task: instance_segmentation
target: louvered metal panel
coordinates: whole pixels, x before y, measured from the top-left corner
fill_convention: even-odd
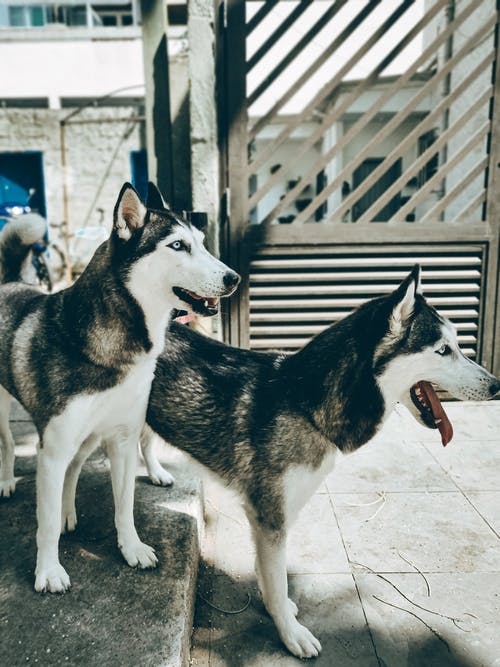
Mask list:
[[[465,353],[472,357],[477,357],[481,331],[480,320],[480,306],[484,259],[482,246],[460,248],[445,246],[426,253],[375,248],[372,253],[344,253],[333,256],[319,249],[315,251],[293,256],[282,254],[260,254],[250,264],[249,304],[250,308],[250,346],[254,349],[282,349],[291,351],[300,347],[329,325],[343,318],[369,298],[385,294],[396,288],[415,263],[421,264],[424,293],[430,302],[439,312],[452,320],[457,329],[459,342]]]

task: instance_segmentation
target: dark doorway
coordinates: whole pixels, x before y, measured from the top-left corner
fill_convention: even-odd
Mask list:
[[[352,221],[358,220],[387,189],[401,176],[402,170],[401,158],[392,165],[370,189],[353,205],[352,214]],[[357,188],[369,175],[376,168],[384,161],[384,158],[368,158],[357,168],[353,171],[353,191]],[[398,193],[376,216],[375,221],[388,221],[400,209],[400,194]]]
[[[0,204],[13,203],[28,205],[35,211],[46,217],[46,209],[43,167],[43,157],[42,152],[37,151],[29,152],[12,152],[0,153]]]

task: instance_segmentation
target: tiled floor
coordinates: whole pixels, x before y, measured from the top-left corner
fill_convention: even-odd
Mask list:
[[[448,404],[447,410],[455,429],[455,439],[444,449],[438,434],[419,426],[403,409],[392,417],[378,438],[355,454],[340,459],[337,466],[304,509],[290,535],[288,565],[291,596],[299,605],[299,619],[322,641],[323,651],[314,664],[329,666],[442,667],[499,667],[500,659],[500,401],[487,404]],[[210,480],[205,485],[207,521],[195,621],[192,663],[195,667],[286,666],[300,663],[286,652],[260,600],[253,573],[253,548],[246,520],[236,497]],[[225,610],[237,611],[245,606],[250,595],[250,603],[242,613],[226,614],[206,604],[205,599]]]

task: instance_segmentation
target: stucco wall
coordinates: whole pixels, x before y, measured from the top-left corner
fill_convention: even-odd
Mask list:
[[[69,227],[73,233],[84,226],[95,226],[100,224],[101,216],[99,208],[104,210],[103,220],[106,228],[110,228],[114,203],[123,182],[131,178],[130,151],[141,148],[141,123],[107,122],[96,122],[91,124],[71,125],[66,126],[66,154],[69,213]],[[59,119],[68,115],[70,110],[30,109],[0,109],[0,152],[42,151],[48,222],[59,224],[63,219],[63,181],[61,158]],[[78,115],[77,119],[110,120],[137,114],[137,109],[132,107],[109,107],[87,110]],[[76,247],[78,256],[88,254],[95,243],[81,240]],[[57,237],[58,232],[53,229],[52,236]]]

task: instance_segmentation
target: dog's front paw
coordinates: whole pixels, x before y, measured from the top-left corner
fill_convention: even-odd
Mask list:
[[[63,507],[61,523],[61,534],[74,531],[76,529],[77,521],[76,509],[73,507],[69,509],[65,509]]]
[[[46,569],[37,567],[35,574],[36,578],[34,587],[37,592],[63,593],[70,588],[70,579],[64,568],[59,564]]]
[[[174,477],[166,470],[162,466],[158,465],[154,470],[149,471],[149,477],[152,484],[160,486],[171,486],[174,482]]]
[[[0,497],[8,498],[14,493],[16,486],[16,480],[13,476],[12,478],[5,480],[0,480]]]
[[[307,628],[294,619],[293,622],[286,623],[286,626],[280,628],[280,637],[290,652],[298,658],[310,658],[318,656],[321,650],[321,644]]]
[[[126,545],[122,544],[120,547],[122,554],[129,566],[133,567],[137,567],[141,569],[152,568],[157,567],[158,559],[153,548],[144,543],[138,541],[135,543]]]

